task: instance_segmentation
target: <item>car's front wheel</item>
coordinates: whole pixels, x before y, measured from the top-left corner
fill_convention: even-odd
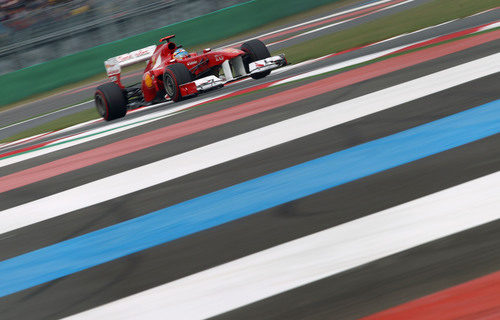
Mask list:
[[[192,77],[190,72],[184,64],[179,63],[175,63],[166,67],[164,71],[163,78],[164,88],[167,95],[174,101],[178,101],[182,99],[182,96],[180,90],[180,85],[187,83],[192,81]]]
[[[243,58],[245,68],[248,74],[249,72],[249,64],[252,62],[270,57],[270,53],[268,49],[265,44],[261,41],[257,39],[253,39],[242,44],[240,49],[246,53],[246,54]],[[255,79],[259,79],[265,77],[271,73],[271,70],[261,72],[252,74],[251,77]]]

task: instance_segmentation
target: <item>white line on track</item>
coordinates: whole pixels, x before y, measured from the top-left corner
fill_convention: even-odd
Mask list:
[[[45,132],[43,133],[32,136],[24,138],[14,141],[6,143],[0,146],[0,149],[10,147],[30,141],[34,140],[43,136],[46,136],[52,132]]]
[[[259,151],[318,132],[325,129],[429,95],[500,71],[500,53],[489,56],[388,88],[286,120],[202,147],[95,181],[0,212],[0,234],[20,228],[128,194],[195,172]]]
[[[74,105],[67,107],[48,113],[32,118],[19,122],[0,128],[0,131],[22,124],[33,121],[39,119],[58,113],[81,106],[86,104],[93,103],[93,99],[85,102]]]
[[[408,0],[398,3],[382,8],[380,11],[389,9],[397,7],[414,1],[416,0]]]
[[[462,231],[500,219],[500,172],[492,174],[359,219],[301,238],[189,276],[73,316],[68,319],[130,319],[141,318],[198,319],[211,317],[325,278],[362,265]]]
[[[243,40],[224,46],[229,47],[234,46],[249,40],[256,39],[285,31],[306,25],[334,17],[361,10],[367,8],[395,0],[383,0],[364,5],[359,7],[357,7],[339,12],[315,19],[311,20],[273,31],[267,33],[261,34],[255,37]]]
[[[483,14],[492,10],[485,10],[487,11],[480,12],[476,14],[459,19],[455,19],[451,20],[435,25],[431,26],[411,32],[392,37],[381,41],[376,42],[370,45],[371,46],[377,45],[386,42],[394,40],[400,38],[412,35],[428,30],[446,25],[454,22],[459,20],[469,18],[473,16]],[[483,31],[490,30],[496,28],[500,26],[500,22],[495,22],[490,24],[487,24],[475,32],[475,33]],[[456,30],[456,31],[444,34],[416,42],[417,43],[423,42],[449,34],[461,31],[463,30]]]
[[[280,40],[267,44],[268,47],[284,42],[307,35],[315,33],[329,28],[349,22],[357,19],[361,17],[355,17],[348,19],[322,26],[318,28],[301,33],[282,40]],[[415,1],[416,0],[408,0],[403,2],[379,9],[370,13],[370,14],[375,13],[381,12],[389,9]]]

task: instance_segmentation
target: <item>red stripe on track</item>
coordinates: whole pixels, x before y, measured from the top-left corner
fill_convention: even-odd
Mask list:
[[[460,40],[405,55],[392,58],[336,75],[295,88],[206,115],[145,133],[101,147],[77,154],[9,175],[0,178],[0,192],[4,192],[65,173],[138,151],[234,121],[287,105],[294,102],[305,100],[309,98],[379,76],[472,47],[500,38],[500,31],[495,31],[474,37]]]
[[[474,33],[487,26],[494,23],[490,23],[476,27],[453,33],[447,35],[441,36],[409,46],[393,52],[389,53],[388,55],[396,54],[404,52],[423,47],[443,42]]]
[[[46,142],[42,143],[19,149],[0,154],[0,158],[8,157],[12,155],[29,151],[35,149],[40,148],[48,144],[50,142]]]
[[[316,60],[318,61],[325,60],[333,57],[336,56],[354,51],[370,46],[374,44],[376,43],[373,43],[373,44],[369,44],[353,48],[348,49],[338,52],[327,55]]]
[[[37,140],[52,134],[56,132],[57,131],[53,131],[49,132],[46,132],[46,133],[34,136],[27,139],[24,139],[20,141],[15,141],[6,145],[5,147],[11,148],[12,147],[18,146],[23,144]],[[23,149],[18,149],[13,151],[5,153],[0,154],[0,159],[21,152],[29,151],[28,150],[20,151],[18,151]],[[40,145],[38,145],[36,148],[40,147]]]
[[[436,319],[445,320],[458,319],[462,320],[485,319],[500,319],[500,272],[491,274],[433,294],[421,298],[361,319],[364,320],[399,320]]]
[[[4,153],[0,154],[0,160],[15,155],[42,148],[50,144],[52,144],[58,141],[75,136],[80,133],[74,133],[76,134],[67,135],[67,136],[40,143],[27,147],[14,150]],[[59,132],[61,130],[57,130],[49,132],[48,132],[42,135],[33,137],[32,139],[26,140],[21,142],[20,144],[24,144],[31,141],[38,140],[40,139]],[[102,121],[104,120],[100,119],[95,121],[96,122]],[[14,144],[8,147],[14,146],[16,145]]]

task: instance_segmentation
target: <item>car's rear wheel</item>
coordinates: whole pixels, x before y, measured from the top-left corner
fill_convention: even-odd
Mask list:
[[[97,87],[96,92],[94,98],[97,111],[101,116],[104,120],[109,121],[116,119],[121,118],[125,116],[127,111],[127,101],[126,96],[123,90],[115,83],[110,82]]]
[[[192,75],[184,64],[178,63],[174,63],[176,64],[169,65],[165,68],[163,76],[163,81],[166,94],[174,101],[178,101],[182,99],[182,96],[180,90],[181,85],[192,81]]]
[[[240,49],[246,53],[243,59],[245,68],[247,73],[249,73],[249,64],[252,62],[270,57],[270,53],[268,49],[265,44],[261,41],[257,39],[253,39],[242,44]],[[251,77],[255,79],[259,79],[265,77],[270,74],[271,70],[261,72],[252,74]]]

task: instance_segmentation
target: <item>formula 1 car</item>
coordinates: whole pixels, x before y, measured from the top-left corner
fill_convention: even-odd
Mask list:
[[[271,70],[288,64],[283,54],[271,57],[265,44],[256,39],[243,43],[239,49],[227,48],[217,50],[205,49],[202,54],[190,53],[170,40],[176,35],[172,35],[161,39],[159,45],[154,45],[109,59],[104,63],[110,82],[97,87],[95,95],[95,102],[97,110],[102,117],[108,121],[124,117],[128,110],[142,106],[169,100],[176,101],[207,91],[221,87],[227,82],[249,76],[255,79],[263,78],[270,74]],[[142,77],[142,82],[125,88],[121,82],[121,68],[143,61],[148,61]]]

